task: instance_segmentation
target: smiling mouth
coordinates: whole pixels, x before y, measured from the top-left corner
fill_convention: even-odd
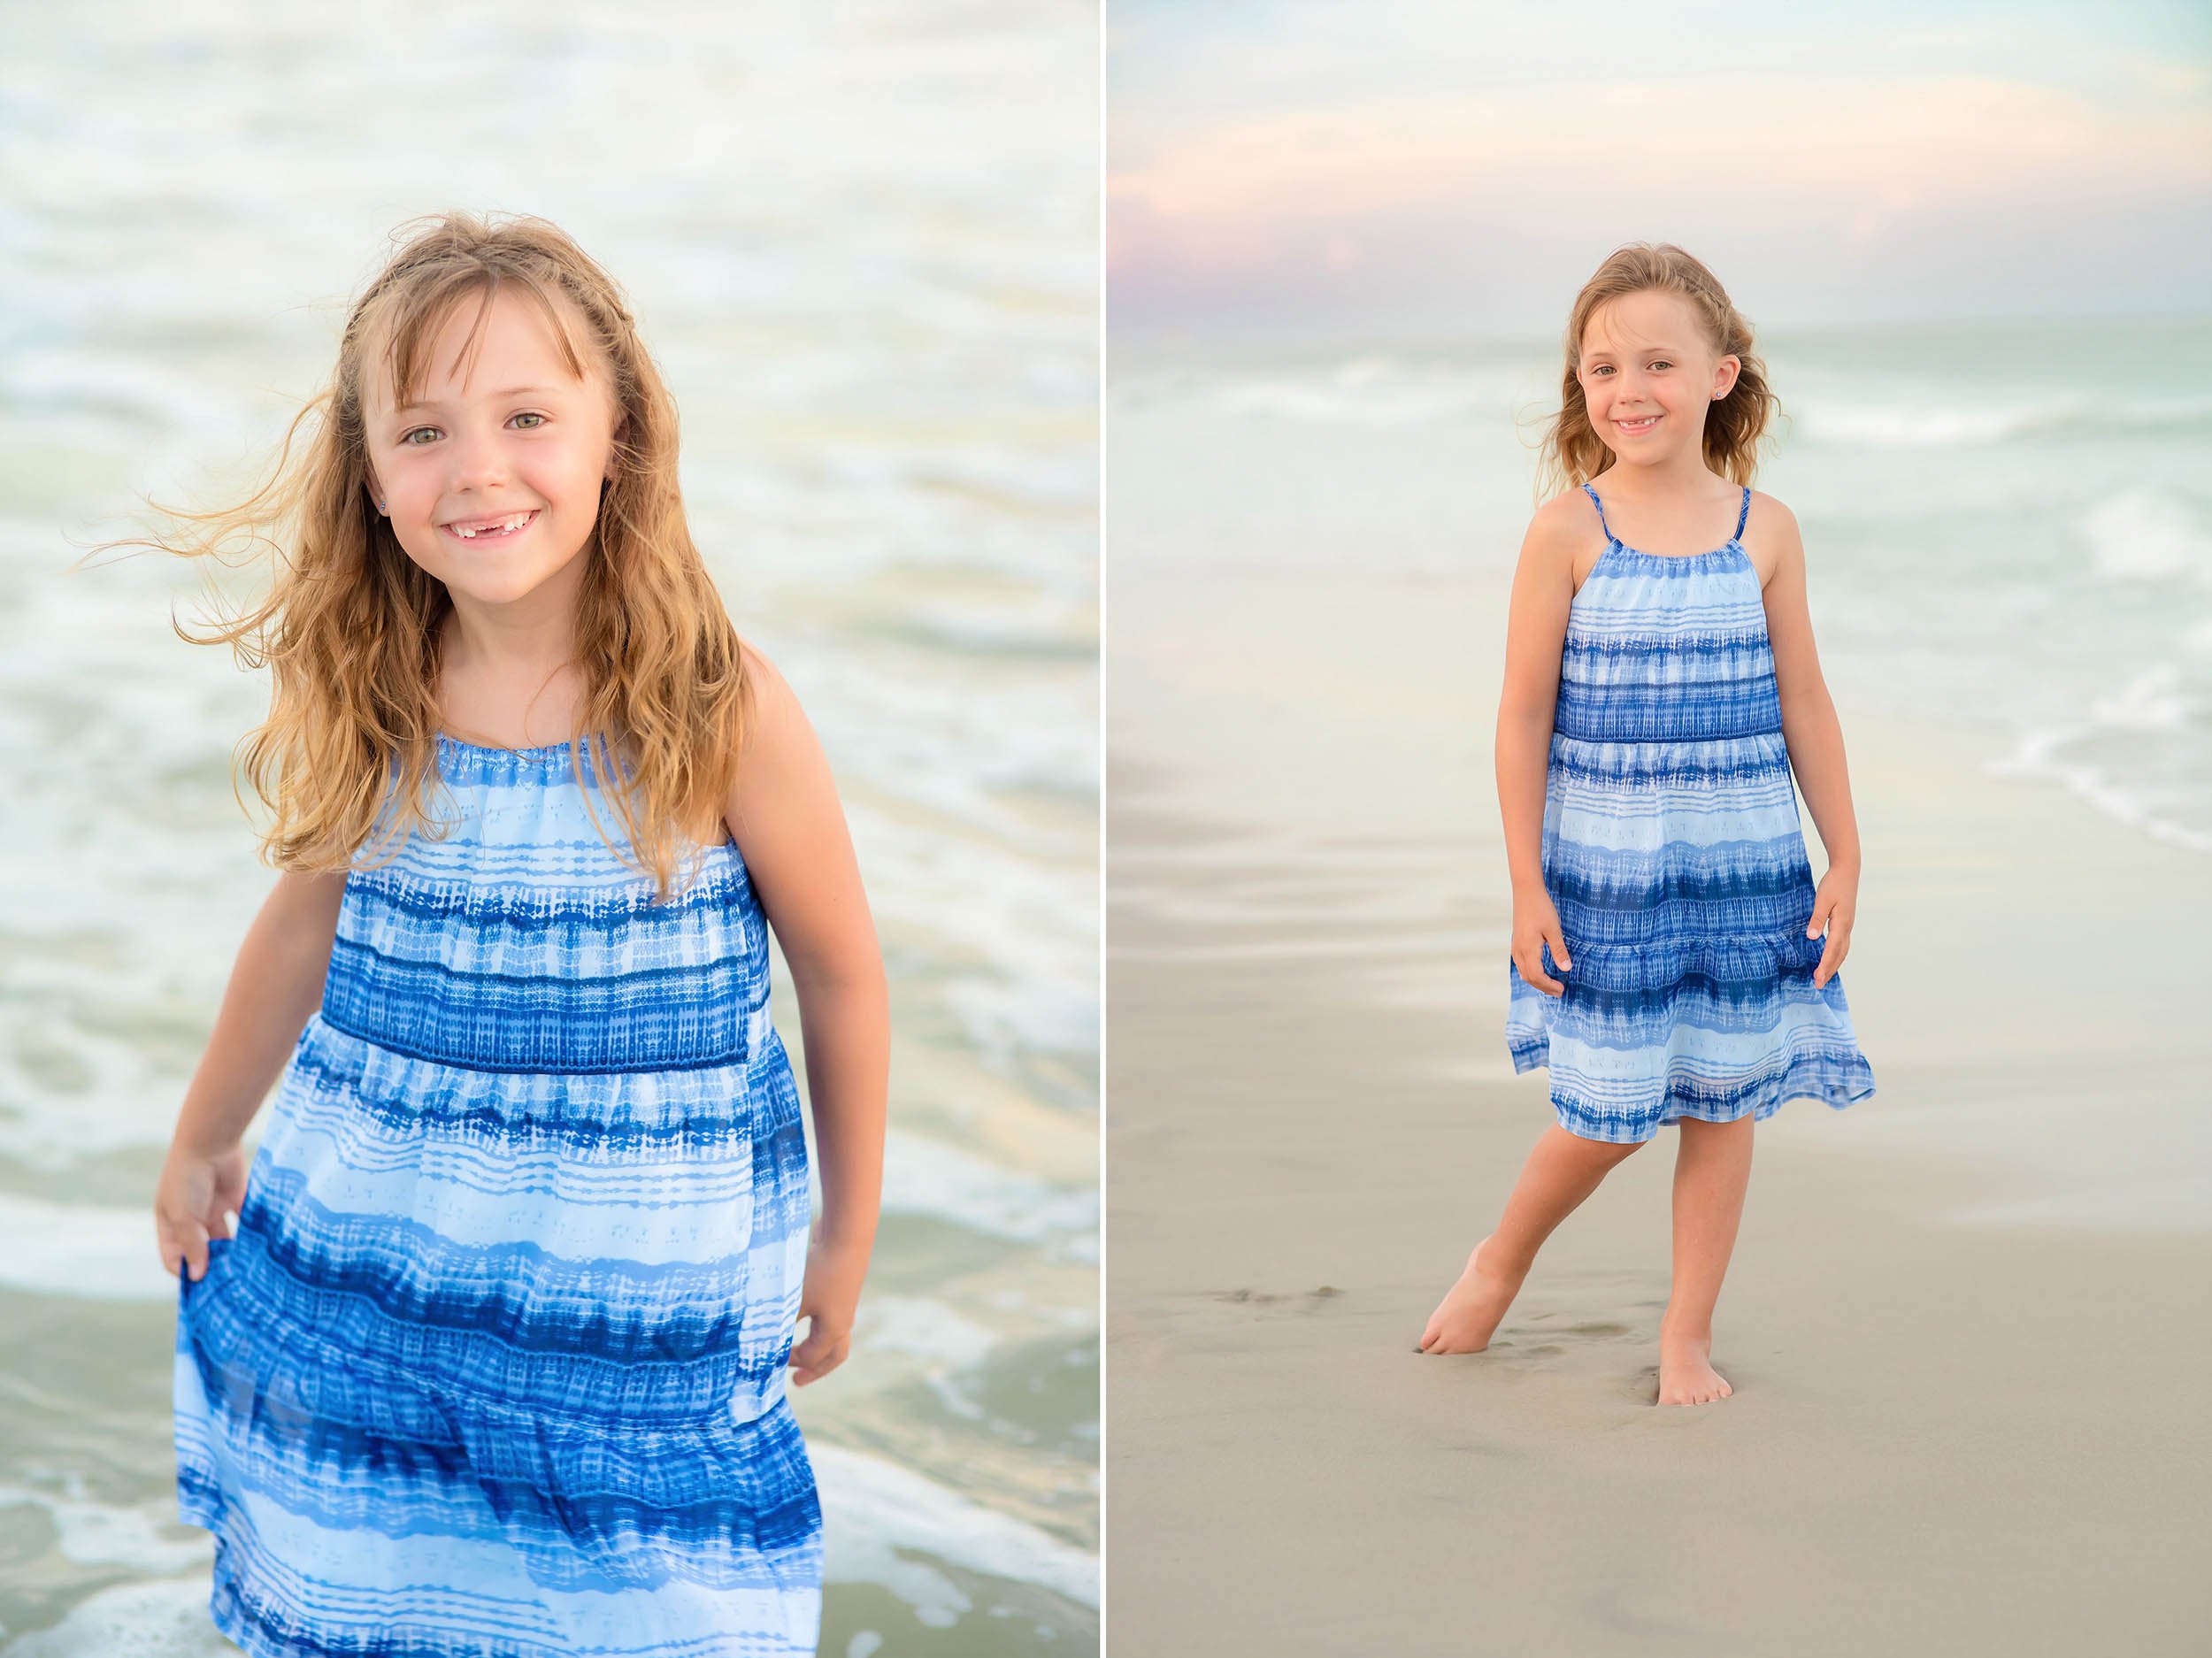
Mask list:
[[[1639,433],[1649,430],[1660,417],[1655,414],[1634,420],[1617,420],[1614,423],[1624,432]]]
[[[541,510],[531,510],[525,513],[506,515],[503,518],[456,522],[441,526],[442,531],[460,540],[470,541],[480,540],[508,539],[525,531],[536,519]]]

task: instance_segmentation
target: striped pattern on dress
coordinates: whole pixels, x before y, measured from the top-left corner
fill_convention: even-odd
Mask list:
[[[735,843],[692,850],[688,889],[657,906],[649,879],[619,863],[585,811],[621,834],[596,779],[580,788],[565,745],[497,751],[438,737],[438,766],[458,817],[442,840],[415,831],[396,862],[349,874],[325,991],[278,1084],[233,1239],[212,1240],[204,1279],[180,1278],[173,1405],[180,1514],[217,1539],[211,1611],[220,1631],[255,1657],[760,1657],[815,1652],[820,1609],[821,1516],[811,1467],[784,1391],[808,1240],[808,1157],[795,1077],[770,1017],[767,928]]]
[[[1670,557],[1640,552],[1613,538],[1573,598],[1564,640],[1542,827],[1541,865],[1573,968],[1562,973],[1546,943],[1541,963],[1566,989],[1560,998],[1537,991],[1509,960],[1508,1044],[1517,1073],[1547,1066],[1560,1125],[1585,1139],[1640,1142],[1684,1117],[1717,1122],[1770,1117],[1785,1100],[1809,1096],[1840,1109],[1875,1092],[1870,1065],[1858,1048],[1839,973],[1818,989],[1810,983],[1825,940],[1805,936],[1816,894],[1790,771],[1760,580],[1740,541],[1750,503],[1746,487],[1734,538],[1707,554]]]

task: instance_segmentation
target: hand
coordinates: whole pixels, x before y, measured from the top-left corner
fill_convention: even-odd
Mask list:
[[[1511,957],[1524,979],[1544,994],[1563,997],[1564,985],[1546,972],[1542,965],[1542,948],[1548,941],[1553,958],[1563,971],[1572,968],[1555,906],[1542,889],[1517,890],[1514,896]]]
[[[242,1212],[250,1162],[242,1142],[235,1141],[209,1153],[173,1144],[157,1181],[154,1207],[157,1247],[164,1270],[177,1275],[188,1265],[192,1281],[198,1282],[205,1276],[211,1238],[233,1236],[226,1217],[233,1211]]]
[[[804,1386],[838,1367],[849,1356],[851,1330],[873,1240],[845,1240],[827,1237],[817,1222],[807,1258],[799,1316],[809,1320],[806,1337],[794,1346],[790,1357],[792,1385]]]
[[[1806,936],[1819,937],[1825,925],[1826,945],[1811,979],[1815,988],[1822,988],[1836,974],[1847,954],[1855,908],[1857,870],[1832,864],[1817,887]]]

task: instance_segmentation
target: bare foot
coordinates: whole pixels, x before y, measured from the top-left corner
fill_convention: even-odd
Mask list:
[[[1709,1362],[1709,1339],[1669,1338],[1662,1335],[1657,1405],[1691,1406],[1729,1397],[1732,1393],[1732,1386],[1713,1369]]]
[[[1486,1268],[1481,1261],[1484,1246],[1492,1240],[1486,1237],[1471,1252],[1466,1267],[1429,1319],[1417,1350],[1430,1354],[1470,1353],[1485,1350],[1491,1336],[1517,1294],[1525,1276]]]

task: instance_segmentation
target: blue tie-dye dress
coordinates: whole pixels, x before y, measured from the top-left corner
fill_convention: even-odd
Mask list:
[[[216,1536],[211,1612],[219,1629],[255,1658],[541,1658],[813,1654],[820,1612],[821,1518],[812,1470],[784,1388],[808,1242],[808,1161],[794,1075],[770,1016],[766,925],[734,843],[692,850],[673,902],[653,908],[650,879],[618,861],[585,809],[622,836],[599,779],[580,788],[566,745],[500,751],[438,737],[438,768],[460,815],[442,840],[414,831],[396,861],[348,875],[323,999],[285,1067],[250,1171],[234,1239],[213,1240],[201,1282],[181,1274],[173,1388],[180,1512]]]
[[[1540,993],[1509,960],[1508,1043],[1517,1073],[1547,1065],[1559,1124],[1584,1139],[1639,1142],[1686,1117],[1714,1122],[1769,1117],[1785,1100],[1809,1096],[1839,1109],[1875,1092],[1870,1065],[1858,1048],[1840,976],[1811,984],[1825,940],[1805,936],[1816,896],[1785,741],[1760,579],[1740,542],[1751,501],[1746,487],[1734,536],[1722,548],[1694,556],[1653,556],[1613,538],[1596,492],[1586,485],[1609,543],[1572,600],[1563,645],[1542,827],[1540,862],[1572,966],[1563,973],[1546,943],[1541,964],[1565,989],[1559,998]]]

